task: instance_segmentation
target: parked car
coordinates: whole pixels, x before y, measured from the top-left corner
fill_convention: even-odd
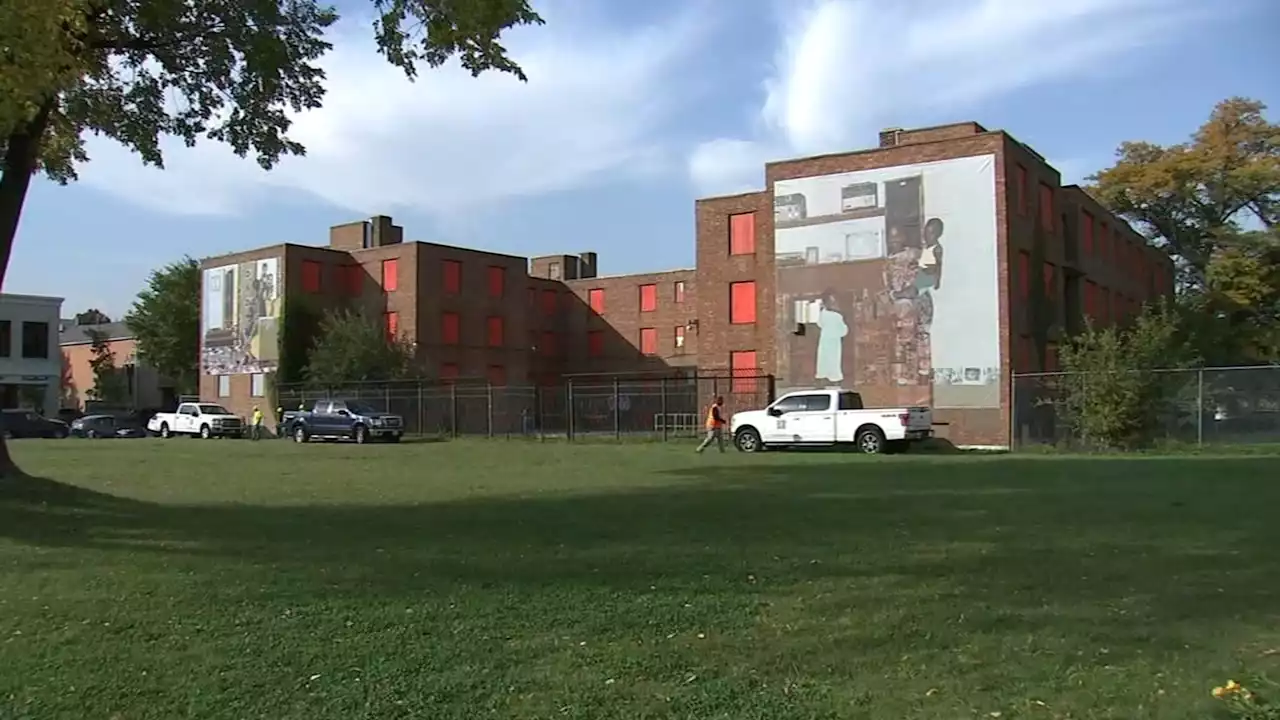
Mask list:
[[[180,404],[174,413],[156,413],[147,423],[147,430],[164,438],[168,438],[178,435],[198,436],[203,439],[219,437],[242,437],[244,428],[243,420],[222,406],[211,403],[188,402]]]
[[[404,422],[401,416],[380,411],[368,403],[355,400],[321,400],[316,402],[310,411],[293,412],[286,414],[285,430],[296,442],[303,443],[311,439],[350,440],[361,444],[374,440],[389,442],[399,442],[404,432]]]
[[[146,432],[142,428],[135,424],[120,420],[113,415],[97,414],[83,416],[73,421],[70,429],[72,436],[94,439],[125,438],[141,438],[146,436]]]
[[[67,423],[56,419],[47,418],[31,410],[3,410],[0,414],[0,430],[5,438],[66,438],[69,434],[69,429]]]
[[[730,421],[730,430],[736,447],[743,452],[753,452],[778,447],[853,444],[859,451],[870,454],[903,451],[913,442],[928,439],[932,434],[932,418],[930,409],[923,407],[865,409],[860,393],[832,387],[832,389],[796,390],[783,395],[764,409],[734,413]]]

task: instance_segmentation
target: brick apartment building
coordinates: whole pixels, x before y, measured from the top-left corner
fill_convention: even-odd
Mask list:
[[[566,374],[695,368],[775,375],[779,388],[839,384],[856,388],[874,405],[932,405],[939,434],[960,445],[1009,445],[1012,372],[1054,371],[1057,345],[1089,317],[1098,325],[1132,318],[1144,301],[1173,292],[1170,260],[1076,186],[1062,186],[1058,170],[1010,135],[969,122],[930,128],[885,130],[874,149],[768,163],[762,191],[696,200],[696,268],[659,273],[600,277],[595,252],[526,258],[423,242],[403,242],[403,230],[385,216],[331,228],[328,247],[283,244],[204,260],[201,396],[244,413],[267,398],[266,379],[279,365],[284,304],[304,303],[314,311],[349,305],[380,314],[388,332],[414,342],[421,368],[440,381],[474,377],[498,385],[555,384]]]

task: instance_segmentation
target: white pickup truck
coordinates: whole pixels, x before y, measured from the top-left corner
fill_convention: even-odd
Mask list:
[[[219,437],[239,437],[243,435],[244,424],[242,419],[220,405],[209,403],[180,403],[175,413],[158,413],[149,420],[147,426],[148,431],[166,438],[176,435],[194,435],[204,439]]]
[[[861,396],[853,391],[833,388],[814,390],[795,390],[781,396],[765,409],[735,413],[730,419],[730,430],[736,447],[743,452],[754,452],[773,447],[854,444],[860,452],[871,454],[905,450],[910,442],[928,439],[932,434],[932,418],[930,409],[922,407],[879,409],[864,409]]]

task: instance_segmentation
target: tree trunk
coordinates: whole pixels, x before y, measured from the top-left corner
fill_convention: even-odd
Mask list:
[[[0,169],[0,291],[2,291],[18,228],[22,210],[37,164],[40,140],[48,125],[55,100],[51,99],[42,105],[30,121],[17,127],[6,140],[6,149]],[[20,472],[9,453],[4,437],[0,434],[0,479],[15,476]]]

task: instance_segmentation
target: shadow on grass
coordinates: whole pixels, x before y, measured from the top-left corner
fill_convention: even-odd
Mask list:
[[[1274,458],[1105,460],[1101,459],[939,458],[935,460],[805,464],[796,466],[700,464],[677,471],[670,486],[594,495],[472,499],[414,506],[166,506],[113,497],[33,477],[9,483],[0,494],[0,536],[31,545],[178,556],[231,563],[289,578],[300,593],[407,597],[443,586],[592,588],[616,592],[639,591],[656,584],[699,592],[785,593],[802,586],[830,588],[809,601],[817,614],[837,612],[850,593],[883,589],[864,600],[895,603],[887,588],[930,587],[932,612],[961,616],[966,607],[984,608],[972,631],[1031,632],[1065,620],[1108,645],[1173,649],[1186,639],[1151,629],[1187,621],[1273,615],[1280,604],[1279,524],[1280,485],[1266,479],[1274,472]]]

